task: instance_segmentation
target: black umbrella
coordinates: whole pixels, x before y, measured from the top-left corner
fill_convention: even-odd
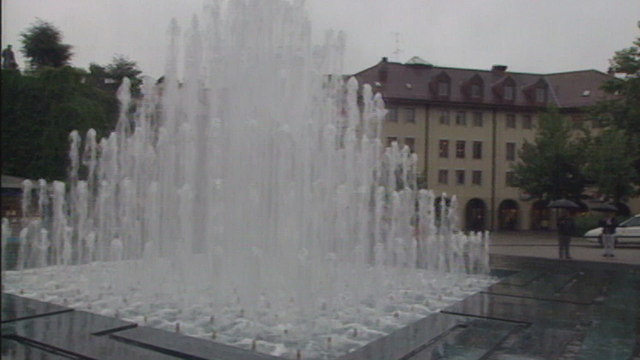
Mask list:
[[[559,199],[561,200],[556,200],[552,201],[548,204],[548,208],[569,209],[575,209],[580,208],[580,206],[574,202],[566,199]]]
[[[611,204],[609,204],[603,203],[605,204],[600,204],[591,208],[592,211],[605,212],[618,212],[618,208],[615,206]]]

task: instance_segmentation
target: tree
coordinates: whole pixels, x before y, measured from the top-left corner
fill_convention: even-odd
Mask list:
[[[96,86],[113,94],[115,94],[125,77],[129,78],[131,82],[131,93],[134,98],[138,98],[141,94],[140,87],[142,83],[140,76],[142,72],[138,67],[136,62],[129,60],[126,56],[120,55],[115,55],[110,64],[104,66],[94,63],[90,64],[89,68],[91,80]]]
[[[585,179],[582,173],[582,168],[584,164],[584,149],[581,142],[571,140],[571,127],[567,120],[560,114],[556,108],[552,108],[540,116],[539,126],[534,144],[526,141],[519,153],[520,161],[512,167],[515,172],[514,185],[538,199],[547,200],[564,198],[579,199],[586,185]]]
[[[603,90],[611,95],[612,99],[600,102],[593,110],[593,116],[600,119],[604,126],[614,128],[623,131],[629,148],[640,143],[640,38],[638,36],[631,47],[617,51],[610,61],[610,72],[618,76],[604,84]],[[640,174],[640,155],[631,164],[636,174]],[[636,176],[635,179],[630,180],[640,187],[640,176]],[[640,30],[640,20],[637,26]]]
[[[588,141],[587,149],[588,159],[584,172],[590,184],[598,190],[606,199],[615,202],[623,202],[636,195],[637,191],[633,184],[639,175],[633,165],[640,154],[640,144],[636,141],[630,141],[626,132],[616,128],[610,128]]]
[[[40,69],[44,67],[52,67],[57,68],[68,65],[69,61],[73,55],[71,51],[72,46],[61,42],[62,38],[61,32],[51,23],[38,19],[36,23],[20,34],[22,37],[22,52],[26,57],[30,59],[31,66],[36,69]]]
[[[15,70],[2,70],[2,150],[2,173],[33,179],[60,180],[65,179],[68,162],[69,134],[72,130],[77,130],[83,135],[88,129],[94,128],[100,136],[104,136],[115,127],[118,115],[118,102],[115,96],[82,82],[86,75],[84,70],[67,67],[41,69],[36,76],[24,75]]]

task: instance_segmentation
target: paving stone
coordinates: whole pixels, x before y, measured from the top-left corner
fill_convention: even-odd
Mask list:
[[[110,338],[122,341],[180,357],[196,357],[200,359],[231,360],[276,360],[281,359],[276,357],[210,341],[182,335],[148,327],[139,327],[117,332],[109,335]]]
[[[177,359],[174,357],[114,340],[108,337],[94,334],[103,334],[136,326],[137,325],[116,319],[80,311],[67,312],[27,319],[3,324],[2,334],[3,338],[15,339],[25,343],[59,351],[72,355],[93,359],[111,359],[115,360],[138,359]]]
[[[562,329],[558,329],[539,325],[533,325],[521,334],[523,335],[504,353],[508,355],[514,355],[538,357],[544,359],[555,359],[562,355],[568,345],[578,334],[577,332]]]
[[[67,360],[73,358],[50,352],[31,346],[19,342],[8,338],[3,338],[0,345],[2,357],[3,360],[23,360],[27,359],[32,360]]]
[[[483,318],[525,323],[544,323],[553,324],[553,327],[564,329],[573,329],[584,315],[589,313],[589,308],[585,305],[519,297],[481,293],[477,293],[445,309],[444,312],[466,316],[473,316]]]
[[[640,332],[638,318],[640,314],[640,288],[638,284],[639,276],[632,274],[618,274],[613,280],[610,288],[601,305],[594,306],[593,321],[592,325],[588,330],[576,359],[580,360],[595,359],[625,360],[630,359],[634,356],[634,349],[637,344]]]
[[[517,271],[512,275],[501,281],[500,284],[505,285],[522,286],[526,285],[545,274],[545,271],[537,269],[538,270],[527,270]]]
[[[442,313],[436,313],[404,328],[398,330],[363,347],[343,356],[339,360],[383,359],[422,360],[441,359],[459,357],[470,360],[483,358],[512,331],[520,325],[506,322],[478,319]]]
[[[72,311],[73,309],[53,304],[26,298],[10,294],[2,293],[2,303],[1,322],[4,323],[46,315]]]
[[[583,271],[562,269],[558,272],[539,272],[537,277],[530,279],[527,283],[516,281],[503,281],[493,285],[483,292],[492,294],[513,296],[534,298],[544,300],[568,302],[583,304],[591,304],[601,293],[605,285],[610,279],[610,274],[600,271]]]
[[[405,358],[410,352],[415,351],[419,352],[421,347],[426,347],[431,342],[435,341],[440,337],[465,323],[465,318],[448,314],[436,313],[407,326],[407,327],[399,329],[386,336],[376,340],[352,352],[341,357],[340,360],[384,360]]]

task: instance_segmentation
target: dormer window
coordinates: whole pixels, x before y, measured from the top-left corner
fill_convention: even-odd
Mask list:
[[[517,95],[516,90],[516,82],[509,74],[492,85],[492,89],[497,101],[509,103],[514,103],[516,99]]]
[[[529,102],[533,104],[546,104],[548,95],[547,91],[548,85],[544,78],[540,77],[537,81],[528,85],[522,88],[523,94],[527,100]]]
[[[510,86],[506,85],[508,86],[504,86],[504,100],[508,100],[511,101],[515,99],[515,88],[514,86]]]
[[[538,88],[536,89],[535,98],[535,102],[540,103],[544,103],[546,98],[546,90],[543,88]]]
[[[462,96],[467,100],[476,101],[481,101],[484,95],[483,93],[484,81],[482,77],[478,74],[475,74],[469,78],[461,83],[460,91]]]
[[[435,99],[443,100],[447,100],[450,96],[451,92],[451,78],[444,70],[431,78],[429,82],[429,88],[432,95]]]
[[[471,96],[474,98],[480,98],[482,94],[481,93],[481,88],[479,84],[472,84],[471,87]]]
[[[441,81],[441,82],[438,83],[438,96],[444,97],[448,96],[449,92],[449,84],[450,83]]]

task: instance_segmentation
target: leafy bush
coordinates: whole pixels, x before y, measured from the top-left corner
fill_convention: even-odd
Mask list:
[[[2,70],[2,169],[2,173],[32,179],[61,180],[65,179],[68,166],[69,134],[72,130],[78,130],[82,136],[91,128],[95,129],[99,136],[104,136],[115,127],[118,114],[119,104],[115,96],[83,82],[84,71],[70,67],[52,68],[45,67],[30,75],[24,75],[16,70]]]
[[[594,228],[598,227],[598,223],[602,216],[597,214],[584,213],[586,214],[579,215],[574,218],[576,226],[573,236],[582,237],[585,232]]]

